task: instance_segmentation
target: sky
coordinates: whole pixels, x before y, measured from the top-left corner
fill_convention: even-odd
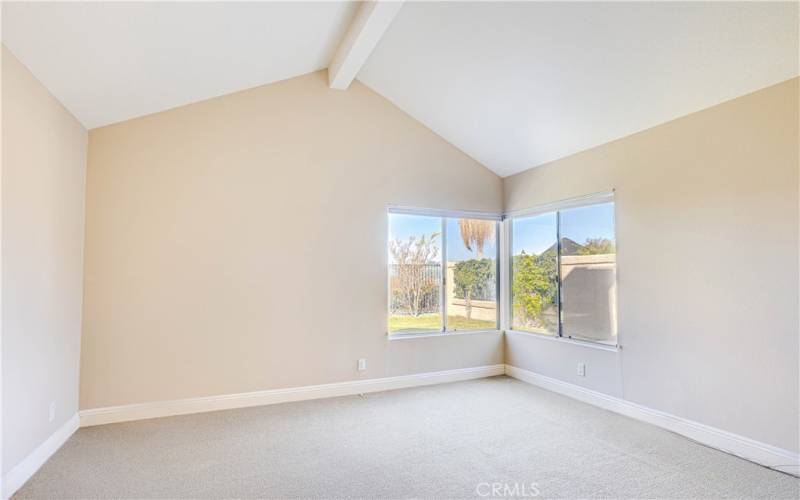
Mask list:
[[[603,238],[614,240],[614,203],[605,203],[569,209],[561,210],[561,236],[582,244],[589,238]],[[528,254],[538,254],[550,247],[556,242],[556,216],[554,212],[533,217],[513,219],[512,238],[513,255],[518,255],[523,249]]]
[[[428,235],[441,232],[441,217],[434,217],[399,214],[389,214],[389,236],[390,240],[398,239],[405,240],[412,235],[419,237],[423,234]],[[461,238],[458,219],[448,218],[447,223],[448,242],[447,253],[447,261],[457,261],[477,258],[477,253],[466,249]],[[494,258],[496,254],[496,241],[493,239],[484,245],[483,254],[485,258]],[[440,247],[439,254],[441,257],[441,235],[440,233],[438,240]]]
[[[582,244],[589,238],[603,238],[614,240],[614,203],[606,203],[569,209],[561,210],[561,236]],[[538,254],[550,247],[556,242],[556,218],[555,211],[532,217],[517,218],[512,221],[512,237],[513,254],[517,255],[523,250],[529,254]],[[398,239],[405,240],[412,235],[419,237],[424,234],[441,233],[441,222],[441,218],[435,217],[400,214],[389,214],[389,234],[390,240]],[[457,219],[447,218],[448,243],[447,254],[448,261],[456,261],[476,258],[477,254],[466,249],[461,238]],[[484,246],[484,257],[493,257],[496,253],[496,243],[493,239]],[[438,239],[441,256],[441,234]]]

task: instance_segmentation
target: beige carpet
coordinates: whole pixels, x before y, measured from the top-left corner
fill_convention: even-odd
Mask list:
[[[798,479],[719,452],[657,428],[534,387],[506,377],[486,379],[375,394],[174,417],[80,429],[50,461],[16,494],[15,498],[494,498],[500,497],[579,498],[799,498],[800,490]]]

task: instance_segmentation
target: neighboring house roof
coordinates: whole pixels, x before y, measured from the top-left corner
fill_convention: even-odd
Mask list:
[[[584,248],[584,246],[567,237],[561,237],[561,244],[562,254],[577,254],[580,249]],[[554,244],[541,253],[555,253],[557,249],[557,245],[555,242]]]
[[[562,255],[568,255],[577,254],[585,246],[578,243],[571,239],[562,236],[561,241],[561,245]]]

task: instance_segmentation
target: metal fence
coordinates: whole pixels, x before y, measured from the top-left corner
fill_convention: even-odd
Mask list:
[[[435,313],[440,311],[440,285],[442,281],[442,266],[438,262],[420,265],[406,264],[390,264],[390,308],[391,314],[411,315],[418,314]]]

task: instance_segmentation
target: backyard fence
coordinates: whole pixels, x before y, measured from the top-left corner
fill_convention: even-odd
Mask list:
[[[442,282],[442,266],[438,263],[426,264],[390,264],[390,282],[391,286],[390,311],[393,315],[416,315],[440,312],[440,286]],[[471,300],[475,302],[487,302],[494,311],[496,298],[496,284],[494,274],[482,286],[476,286],[471,296]],[[465,298],[462,290],[455,286],[453,268],[456,262],[448,262],[448,276],[447,297],[449,306],[462,306]]]

